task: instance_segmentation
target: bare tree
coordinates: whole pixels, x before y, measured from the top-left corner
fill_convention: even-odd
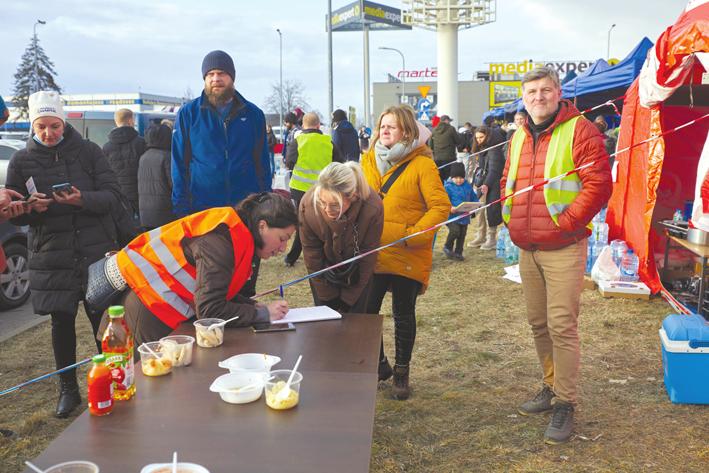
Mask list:
[[[310,111],[310,108],[303,83],[297,80],[286,80],[283,84],[283,110],[284,114],[299,107],[305,111]],[[281,110],[280,103],[280,92],[279,83],[271,83],[272,90],[271,93],[265,100],[264,107],[267,112],[278,114]]]

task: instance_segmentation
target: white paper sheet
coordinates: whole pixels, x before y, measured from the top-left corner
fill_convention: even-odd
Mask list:
[[[504,269],[506,274],[502,277],[514,282],[520,284],[522,283],[521,276],[519,270],[519,265],[512,265],[514,266],[505,267]]]
[[[296,308],[290,309],[284,318],[282,319],[270,322],[273,324],[295,323],[316,321],[338,319],[342,318],[341,314],[326,306],[316,306],[314,307]]]

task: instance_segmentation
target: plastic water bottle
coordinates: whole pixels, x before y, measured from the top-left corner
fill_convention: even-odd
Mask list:
[[[497,241],[496,246],[496,257],[501,259],[505,259],[505,248],[506,242],[509,238],[509,234],[507,228],[503,227],[499,232]]]
[[[587,257],[585,271],[588,274],[590,274],[593,266],[594,261],[593,256],[593,245],[589,242],[588,246],[587,247]]]
[[[505,262],[509,264],[513,264],[517,263],[518,259],[518,247],[512,242],[510,238],[507,238],[506,242],[505,255]]]
[[[635,282],[639,280],[638,272],[639,262],[638,257],[635,255],[633,250],[629,248],[623,257],[621,262],[620,271],[621,277],[621,281]]]
[[[595,241],[600,242],[607,246],[608,240],[609,226],[604,222],[595,223],[594,226]]]
[[[673,217],[673,222],[680,222],[684,221],[684,217],[683,213],[681,209],[678,209],[674,212]]]
[[[622,259],[628,248],[624,240],[616,239],[611,242],[610,246],[613,260],[616,266],[620,266]]]

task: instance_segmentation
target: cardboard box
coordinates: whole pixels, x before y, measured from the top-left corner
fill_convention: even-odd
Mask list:
[[[664,383],[671,402],[676,403],[699,404],[709,404],[709,323],[700,316],[695,314],[690,315],[672,314],[667,317],[659,331],[662,347],[662,354],[664,377]]]
[[[615,297],[631,299],[644,299],[646,300],[650,298],[650,290],[648,286],[641,282],[609,281],[598,281],[598,287],[600,294],[604,297]]]

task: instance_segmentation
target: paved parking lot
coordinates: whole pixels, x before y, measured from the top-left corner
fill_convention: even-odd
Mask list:
[[[15,309],[0,311],[0,343],[26,330],[39,324],[50,320],[50,316],[41,316],[34,314],[32,307],[31,301],[28,300],[25,304]]]

